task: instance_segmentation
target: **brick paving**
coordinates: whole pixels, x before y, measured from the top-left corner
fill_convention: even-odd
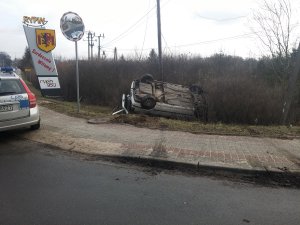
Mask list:
[[[202,135],[183,132],[158,130],[143,128],[139,128],[129,125],[111,124],[107,123],[97,124],[88,124],[86,120],[72,117],[57,113],[43,107],[41,107],[42,121],[42,128],[40,132],[49,131],[76,138],[84,138],[94,140],[100,143],[120,143],[123,149],[110,150],[113,155],[151,158],[208,166],[214,166],[241,169],[300,172],[300,139],[285,140],[270,138],[262,138],[238,136]],[[37,140],[39,134],[35,137],[30,137]],[[110,153],[105,151],[105,155]]]

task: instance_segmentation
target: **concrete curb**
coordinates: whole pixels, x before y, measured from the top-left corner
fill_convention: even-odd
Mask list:
[[[202,135],[198,135],[177,131],[150,130],[151,129],[107,123],[100,120],[90,121],[99,124],[97,125],[90,124],[84,119],[76,118],[52,111],[45,108],[41,107],[41,112],[44,117],[42,125],[40,130],[33,132],[20,132],[19,136],[23,138],[52,146],[71,152],[76,152],[94,157],[107,158],[126,161],[154,164],[161,167],[170,166],[175,169],[179,167],[183,170],[206,171],[209,173],[213,171],[242,174],[260,176],[259,174],[279,176],[298,176],[300,173],[300,153],[299,148],[300,144],[300,140],[284,140],[265,138],[242,137],[234,136]]]
[[[61,146],[50,143],[47,143],[22,136],[18,136],[30,141],[33,141],[54,148],[60,149],[66,152],[81,154],[89,157],[96,158],[113,161],[117,161],[121,162],[124,161],[132,163],[136,163],[144,165],[149,165],[160,168],[165,169],[173,168],[180,171],[201,172],[207,174],[213,173],[216,174],[225,173],[245,175],[255,175],[260,176],[260,175],[292,177],[299,177],[300,182],[300,171],[288,171],[276,170],[272,169],[270,170],[266,168],[264,170],[259,168],[248,168],[250,169],[243,168],[226,166],[214,165],[207,163],[190,163],[182,161],[176,160],[169,160],[165,158],[162,158],[150,156],[144,156],[126,155],[103,153],[88,152],[80,149],[68,149]]]
[[[254,170],[237,168],[233,168],[209,165],[194,164],[182,162],[165,160],[158,158],[148,158],[132,156],[111,155],[107,154],[94,154],[86,153],[78,151],[71,151],[64,149],[62,149],[66,154],[73,153],[83,155],[88,157],[87,159],[94,161],[99,160],[109,161],[115,163],[120,163],[141,166],[146,168],[150,166],[152,175],[157,175],[157,170],[175,171],[197,176],[204,176],[217,178],[222,180],[226,180],[228,179],[232,181],[238,182],[242,181],[258,185],[279,187],[277,186],[296,188],[300,188],[300,172],[285,172],[262,170]],[[61,149],[61,148],[54,145],[38,142],[47,146],[58,149]]]
[[[194,158],[184,154],[180,157],[175,157],[174,152],[170,149],[156,149],[155,147],[139,146],[135,150],[134,146],[113,142],[104,142],[89,138],[85,138],[78,136],[76,137],[72,135],[64,134],[46,129],[35,132],[28,132],[20,133],[19,137],[61,149],[72,152],[76,152],[93,156],[111,157],[136,160],[137,159],[147,161],[156,161],[170,164],[183,165],[190,168],[202,168],[214,170],[230,171],[239,172],[245,174],[256,174],[261,173],[268,174],[272,173],[277,174],[300,174],[300,171],[296,170],[282,170],[273,167],[269,168],[265,166],[255,167],[251,166],[245,161],[239,161],[234,163],[216,162],[208,160],[204,160],[204,158]]]
[[[290,172],[282,171],[266,170],[262,170],[256,169],[258,170],[250,169],[243,169],[235,167],[226,167],[210,165],[201,164],[197,164],[197,165],[189,163],[174,161],[166,160],[159,158],[148,158],[132,156],[127,156],[107,155],[103,155],[99,154],[101,155],[90,155],[97,157],[105,159],[116,159],[125,160],[131,162],[140,162],[144,164],[153,164],[159,167],[163,168],[174,167],[180,168],[191,169],[195,171],[202,171],[200,170],[208,171],[217,172],[219,171],[224,172],[244,174],[255,175],[271,175],[269,174],[278,175],[283,175],[283,174],[287,175],[298,176],[300,177],[300,172]]]

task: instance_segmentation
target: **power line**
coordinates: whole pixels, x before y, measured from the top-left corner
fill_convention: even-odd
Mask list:
[[[240,16],[228,18],[219,19],[215,18],[208,17],[197,14],[197,17],[207,20],[209,20],[217,22],[224,22],[234,20],[238,20],[244,18],[248,17],[247,16],[247,15]]]
[[[199,42],[187,44],[178,45],[174,46],[171,46],[171,48],[180,47],[186,47],[198,45],[207,44],[211,43],[225,40],[238,39],[242,38],[249,37],[252,35],[256,34],[256,32],[250,32],[252,33],[248,33],[240,35],[239,35],[228,37],[218,39],[210,40]]]
[[[223,38],[216,39],[203,41],[199,42],[183,44],[174,46],[168,46],[169,49],[173,48],[190,47],[190,46],[203,45],[212,43],[227,40],[233,40],[237,39],[248,38],[257,33],[259,32],[250,32],[252,33],[247,33],[239,35],[232,36]],[[123,51],[136,51],[136,49],[126,49],[118,48],[118,50]],[[146,48],[141,51],[149,51],[153,49],[154,48]],[[165,42],[167,41],[164,38]],[[162,36],[163,38],[165,37],[163,36]],[[108,49],[110,48],[105,48]]]
[[[114,42],[120,40],[122,38],[131,30],[138,24],[156,8],[156,6],[153,7],[144,15],[140,18],[132,25],[127,29],[115,38],[104,45],[105,46],[106,46],[113,43]]]
[[[156,5],[154,6],[145,14],[140,18],[132,25],[116,37],[110,41],[105,44],[104,46],[107,46],[115,42],[120,40],[128,34],[128,32],[132,31],[137,28],[136,26],[145,18],[147,17],[147,21],[149,19],[148,15],[156,8]],[[162,8],[166,6],[171,0],[167,0],[169,1],[164,1],[163,4]]]
[[[169,46],[168,45],[168,44],[162,32],[162,36],[165,43],[165,47],[166,45],[165,49],[168,49],[170,53],[171,55],[172,53],[172,52]]]
[[[144,46],[146,37],[147,29],[148,31],[148,25],[149,17],[147,14],[147,19],[146,24],[144,36],[142,47],[139,59],[140,60],[142,56]],[[150,0],[149,1],[148,9],[149,7],[150,9]]]

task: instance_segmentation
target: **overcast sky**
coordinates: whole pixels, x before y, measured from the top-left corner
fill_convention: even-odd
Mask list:
[[[52,51],[55,56],[69,59],[75,57],[74,43],[66,39],[61,33],[59,24],[61,16],[68,11],[72,11],[78,13],[84,21],[86,31],[91,30],[98,35],[104,33],[105,38],[101,40],[102,51],[106,52],[107,57],[113,57],[113,48],[117,47],[118,55],[147,56],[152,48],[157,49],[157,39],[156,0],[94,0],[84,1],[54,0],[50,1],[22,0],[1,0],[0,27],[0,51],[5,51],[13,58],[22,56],[27,45],[22,25],[23,16],[34,16],[45,17],[48,22],[45,28],[56,29],[57,47]],[[250,28],[252,11],[257,9],[259,0],[161,0],[162,40],[163,54],[183,54],[207,56],[220,52],[243,57],[259,57],[263,51],[262,47]],[[79,57],[87,59],[88,49],[85,35],[79,43]],[[293,13],[295,17],[299,15],[300,7],[299,1],[291,0],[294,9]],[[95,42],[94,52],[96,56],[98,43]],[[292,23],[298,23],[297,18]],[[300,36],[300,32],[294,34]]]

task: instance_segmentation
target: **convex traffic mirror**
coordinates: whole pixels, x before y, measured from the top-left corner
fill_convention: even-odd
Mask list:
[[[68,12],[64,14],[63,15],[60,21],[60,27],[63,34],[68,40],[74,41],[78,41],[83,37],[85,28],[84,25],[84,24],[80,16],[77,14],[73,12]]]

